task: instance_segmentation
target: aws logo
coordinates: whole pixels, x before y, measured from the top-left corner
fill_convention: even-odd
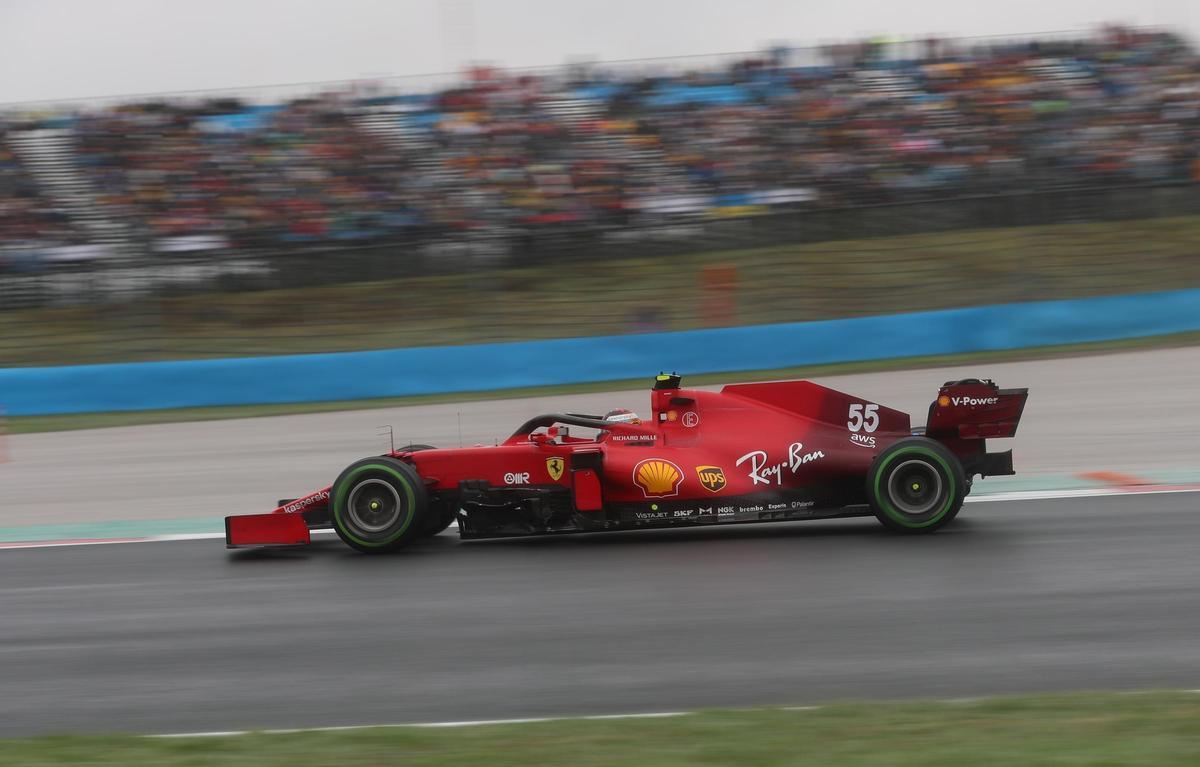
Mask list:
[[[695,466],[698,478],[703,487],[710,491],[715,493],[725,488],[727,484],[726,478],[722,468],[715,466]]]
[[[663,459],[652,458],[641,461],[633,467],[633,482],[641,489],[647,498],[659,498],[677,495],[679,486],[683,478],[683,472],[673,463]]]

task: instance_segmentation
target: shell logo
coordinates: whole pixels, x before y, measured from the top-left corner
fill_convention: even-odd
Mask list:
[[[652,458],[643,460],[634,466],[633,473],[633,481],[641,489],[647,498],[659,498],[677,495],[679,486],[683,478],[683,474],[679,467],[668,460]]]
[[[950,397],[943,395],[938,398],[938,405],[942,407],[949,406],[951,402]]]

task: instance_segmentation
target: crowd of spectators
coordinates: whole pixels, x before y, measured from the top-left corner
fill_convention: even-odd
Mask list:
[[[0,266],[11,268],[19,266],[20,257],[16,254],[28,245],[65,244],[77,241],[79,235],[66,212],[47,197],[19,160],[11,144],[8,127],[0,120],[0,245],[6,246],[0,254]]]
[[[244,245],[373,237],[384,231],[409,225],[416,220],[407,205],[417,195],[407,174],[409,160],[355,125],[357,105],[334,94],[263,110],[213,113],[213,105],[189,109],[165,103],[143,104],[80,117],[76,124],[79,164],[92,180],[101,204],[126,220],[140,222],[144,236],[155,241],[204,243],[227,239]]]
[[[597,67],[531,75],[477,69],[456,86],[430,94],[339,92],[267,107],[231,101],[142,103],[82,112],[73,118],[78,169],[90,180],[102,209],[130,225],[131,235],[157,249],[266,246],[444,237],[457,232],[515,232],[550,226],[612,226],[679,216],[742,216],[788,207],[870,204],[1035,188],[1200,180],[1200,56],[1170,33],[1112,29],[1085,39],[977,44],[932,40],[903,47],[871,42],[827,48],[820,64],[797,64],[787,49],[677,75]],[[0,140],[0,240],[47,233],[57,223]]]

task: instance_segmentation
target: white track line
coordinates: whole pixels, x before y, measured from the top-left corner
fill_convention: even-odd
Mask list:
[[[155,734],[142,736],[148,738],[194,738],[233,737],[258,734],[262,735],[295,734],[313,732],[341,732],[368,729],[419,728],[453,728],[575,721],[629,720],[686,717],[702,712],[696,711],[661,712],[578,716],[497,719],[410,723],[372,724],[255,730],[240,730]],[[816,711],[826,707],[820,705],[784,706],[758,707],[734,710],[766,712],[775,711],[798,712]],[[934,700],[949,705],[974,705],[1005,696],[979,696]],[[1184,693],[1200,693],[1200,689],[1177,691]],[[1143,694],[1150,691],[1130,691],[1129,694]]]
[[[1177,486],[1163,485],[1148,485],[1074,489],[999,492],[966,497],[966,502],[979,503],[1122,496],[1188,493],[1200,492],[1200,486],[1194,485]],[[145,543],[224,539],[224,532],[204,532],[200,533],[166,534],[110,539],[64,540],[0,542],[0,549],[25,549],[116,544],[121,543]],[[327,529],[311,530],[313,536],[332,535],[334,531]],[[458,525],[452,524],[449,529],[455,529]]]
[[[62,547],[121,544],[126,543],[141,543],[155,540],[150,538],[119,538],[115,539],[79,540],[65,540],[0,542],[0,549],[28,549]]]
[[[1200,486],[1186,486],[1148,485],[1146,486],[1125,486],[1106,488],[1092,488],[1034,491],[1016,491],[968,496],[965,500],[969,502],[996,502],[1097,497],[1200,492]]]
[[[687,716],[696,712],[653,712],[645,713],[598,715],[571,717],[544,717],[412,723],[372,724],[302,728],[218,731],[158,734],[144,736],[151,738],[196,738],[241,736],[253,734],[295,734],[309,732],[337,732],[389,728],[453,728],[521,724],[540,723],[564,721],[591,721],[670,718]],[[782,710],[810,710],[817,707],[794,707]]]

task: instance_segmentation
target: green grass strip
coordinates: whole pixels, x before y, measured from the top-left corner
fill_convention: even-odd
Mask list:
[[[1174,289],[1200,285],[1200,215],[1110,222],[979,229],[701,252],[662,258],[626,258],[617,247],[606,260],[562,258],[551,264],[517,268],[464,268],[458,273],[286,289],[188,294],[94,305],[0,311],[0,367],[287,354],[559,338],[626,333],[650,325],[663,330],[831,319],[1000,303],[1071,298]],[[737,272],[728,288],[714,288],[707,276]],[[391,260],[402,265],[411,255],[398,245]]]
[[[524,767],[542,765],[672,767],[724,765],[854,767],[1002,767],[1112,765],[1171,767],[1200,765],[1200,694],[1183,692],[1135,694],[1061,694],[986,699],[969,703],[925,702],[839,704],[808,710],[713,711],[672,718],[632,720],[576,720],[440,729],[396,727],[346,731],[172,739],[127,736],[57,737],[0,741],[0,763],[36,767],[71,764],[162,767],[220,765],[315,767],[319,765],[466,767]]]

